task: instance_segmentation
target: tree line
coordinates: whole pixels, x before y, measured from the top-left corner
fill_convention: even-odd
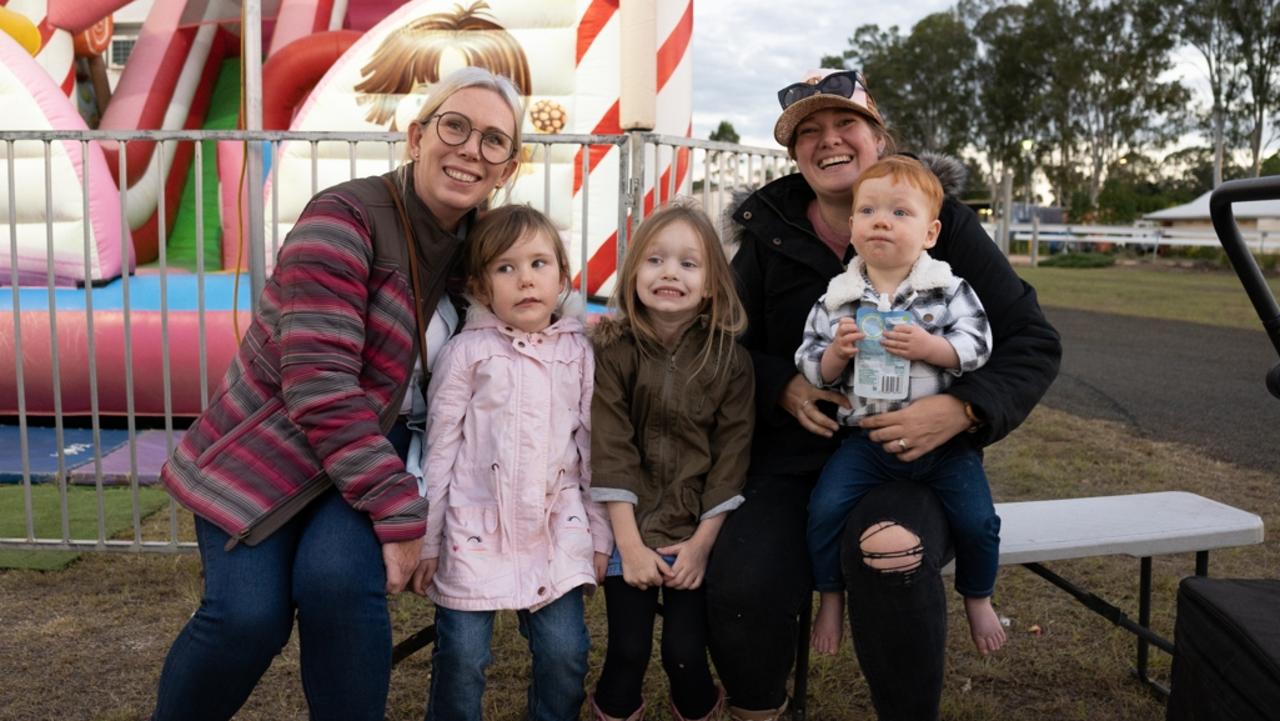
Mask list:
[[[995,179],[1011,172],[1016,188],[1024,189],[1037,169],[1048,181],[1050,196],[1039,200],[1065,208],[1072,219],[1124,223],[1152,210],[1187,201],[1230,178],[1280,173],[1280,154],[1266,155],[1275,140],[1280,110],[1280,0],[1028,0],[961,0],[949,10],[924,17],[905,34],[897,27],[857,26],[843,52],[820,59],[825,68],[855,68],[863,72],[884,117],[905,149],[950,153],[964,158],[971,168],[971,190],[986,195]],[[1195,102],[1192,85],[1209,88],[1208,103]],[[1190,146],[1172,150],[1188,136],[1196,141]]]

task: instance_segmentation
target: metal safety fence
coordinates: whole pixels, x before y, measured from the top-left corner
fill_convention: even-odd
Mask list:
[[[246,193],[233,224],[245,230],[244,250],[251,262],[270,263],[292,223],[281,208],[282,182],[310,195],[342,180],[386,172],[402,162],[403,134],[253,131],[0,131],[0,232],[8,241],[9,271],[0,283],[0,329],[0,549],[143,552],[186,552],[196,547],[182,527],[183,511],[156,486],[159,464],[172,452],[185,425],[202,409],[236,347],[226,329],[247,327],[265,276],[210,267],[210,227],[229,225],[204,200],[218,143],[234,143],[245,158],[260,152],[267,194]],[[663,203],[681,195],[694,197],[723,230],[735,193],[756,187],[794,168],[783,151],[633,131],[622,135],[537,135],[526,137],[515,199],[565,217],[578,289],[598,288],[600,278],[590,278],[593,232],[616,233],[616,258],[621,259],[632,225]],[[89,219],[107,186],[118,206],[120,255],[128,269],[131,207],[139,187],[154,184],[155,261],[115,279],[94,281],[95,242]],[[190,159],[189,185],[196,199],[179,223],[194,225],[193,257],[180,264],[170,257],[165,172],[138,173],[129,164],[130,146],[148,146],[158,167],[166,171],[179,154]],[[581,182],[567,210],[556,196],[553,164],[571,157]],[[33,278],[18,237],[43,236],[44,268]],[[141,177],[132,184],[104,176],[107,166],[91,162],[96,145],[113,149],[117,178]],[[67,264],[54,257],[76,244],[77,272],[89,282],[66,284]],[[79,235],[68,240],[64,215],[71,195],[79,198]],[[78,186],[57,168],[59,154],[79,168]],[[282,180],[283,165],[305,168]],[[35,158],[34,166],[18,166],[20,157]],[[539,192],[518,192],[522,183],[534,186]]]

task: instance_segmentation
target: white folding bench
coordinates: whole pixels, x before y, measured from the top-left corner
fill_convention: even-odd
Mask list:
[[[1135,675],[1142,682],[1165,696],[1169,691],[1149,678],[1147,671],[1149,644],[1173,654],[1173,643],[1149,629],[1152,556],[1195,552],[1195,575],[1208,575],[1208,551],[1262,543],[1264,535],[1261,517],[1193,493],[1173,491],[1124,495],[1002,503],[995,504],[1001,520],[1000,565],[1020,564],[1071,594],[1089,609],[1138,636]],[[1139,559],[1139,609],[1136,623],[1120,609],[1044,567],[1045,562],[1109,555],[1127,555]],[[804,719],[807,681],[809,629],[808,616],[802,613],[794,688],[793,719]],[[952,573],[954,564],[948,564],[943,573]]]
[[[1264,540],[1263,520],[1258,515],[1191,493],[1177,491],[996,504],[997,513],[1002,519],[1000,565],[1020,564],[1071,594],[1085,606],[1137,636],[1136,675],[1139,680],[1166,696],[1169,692],[1147,676],[1148,644],[1173,654],[1173,643],[1150,630],[1151,562],[1152,556],[1195,552],[1195,575],[1202,576],[1208,574],[1208,555],[1210,550],[1258,544]],[[1045,568],[1043,562],[1109,555],[1127,555],[1139,559],[1139,609],[1136,623],[1118,608]]]

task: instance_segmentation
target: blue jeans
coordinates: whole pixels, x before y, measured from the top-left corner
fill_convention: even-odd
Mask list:
[[[840,591],[845,587],[840,560],[840,541],[849,512],[867,491],[880,484],[903,480],[917,481],[932,488],[943,507],[954,537],[956,558],[956,590],[965,597],[982,598],[992,595],[998,564],[1000,518],[996,514],[980,453],[959,436],[912,462],[903,462],[870,439],[864,430],[853,429],[825,466],[810,499],[807,538],[815,576],[815,587],[820,591]]]
[[[520,632],[528,641],[533,656],[532,676],[528,690],[528,720],[533,721],[569,721],[578,719],[585,696],[584,688],[590,642],[585,622],[582,589],[576,588],[534,613],[524,609],[517,612]],[[492,660],[490,648],[494,611],[460,611],[437,605],[435,617],[437,636],[432,657],[432,676],[426,715],[426,721],[482,721],[481,701],[485,688],[485,673]]]
[[[390,678],[391,636],[381,549],[368,516],[350,507],[336,490],[330,490],[311,503],[304,511],[255,547],[242,544],[225,552],[229,536],[212,523],[196,517],[196,532],[206,581],[201,605],[171,646],[162,671],[153,721],[232,718],[290,636],[296,610],[300,639],[302,681],[312,719],[383,719]]]

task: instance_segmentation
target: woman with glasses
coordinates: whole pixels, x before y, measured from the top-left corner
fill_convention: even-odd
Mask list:
[[[205,585],[202,603],[171,647],[162,672],[154,719],[229,719],[237,712],[291,634],[296,613],[300,639],[302,681],[312,719],[383,719],[390,678],[391,640],[386,595],[403,591],[417,564],[426,524],[426,503],[404,462],[409,447],[405,417],[426,415],[423,391],[435,354],[457,327],[459,316],[445,289],[459,274],[459,259],[477,208],[515,174],[521,139],[522,99],[509,81],[479,68],[464,68],[435,84],[407,133],[406,164],[386,175],[343,183],[315,195],[285,241],[254,318],[223,381],[161,472],[168,491],[194,514]]]
[[[794,661],[799,613],[807,612],[813,582],[805,541],[808,498],[821,469],[839,443],[834,411],[849,401],[835,391],[814,387],[798,374],[794,360],[809,310],[852,256],[850,243],[851,185],[864,170],[896,147],[864,82],[856,71],[842,71],[789,85],[778,93],[782,111],[775,125],[775,140],[787,147],[799,170],[756,191],[735,211],[741,245],[732,263],[750,323],[742,342],[754,358],[758,415],[744,502],[726,521],[711,557],[707,580],[712,655],[736,719],[777,719],[787,707],[786,678]],[[927,487],[912,483],[885,484],[861,499],[847,522],[842,556],[854,646],[880,718],[898,721],[937,721],[942,687],[946,615],[941,569],[950,556],[949,532],[941,508]],[[917,400],[905,409],[866,418],[860,430],[902,462],[918,460],[959,434],[978,449],[998,440],[1022,422],[1056,376],[1061,350],[1058,337],[1041,312],[1033,289],[1020,280],[969,209],[953,197],[964,169],[955,160],[941,159],[932,165],[948,192],[940,213],[941,230],[931,254],[969,282],[987,310],[994,337],[993,354],[983,369],[960,376],[944,393]]]

